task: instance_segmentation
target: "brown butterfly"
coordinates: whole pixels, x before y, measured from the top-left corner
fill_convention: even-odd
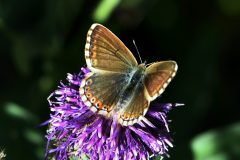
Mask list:
[[[99,24],[93,24],[90,28],[87,34],[87,38],[85,48],[85,57],[87,65],[91,72],[87,74],[85,78],[83,79],[79,90],[80,96],[85,105],[89,107],[92,111],[107,117],[117,118],[118,122],[124,126],[132,125],[136,123],[144,116],[148,109],[150,102],[162,93],[175,75],[178,67],[175,61],[163,61],[152,63],[147,67],[144,63],[139,65],[131,52],[118,37],[105,27]]]

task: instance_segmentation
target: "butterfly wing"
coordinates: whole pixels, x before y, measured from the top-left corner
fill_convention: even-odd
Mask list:
[[[141,116],[144,116],[148,109],[149,105],[149,103],[162,93],[175,75],[177,70],[177,66],[176,62],[172,61],[160,61],[162,62],[158,62],[154,63],[148,67],[146,69],[143,82],[144,82],[143,85],[140,83],[137,84],[136,89],[133,96],[131,101],[125,109],[120,112],[119,122],[123,125],[126,126],[131,125],[137,122]]]
[[[119,123],[125,126],[132,125],[136,123],[139,119],[140,116],[145,115],[146,112],[149,106],[150,101],[147,99],[144,92],[145,88],[143,84],[141,83],[139,83],[136,87],[134,92],[133,93],[135,94],[133,94],[130,102],[124,109],[120,111],[119,116]]]
[[[127,80],[124,74],[114,73],[95,73],[91,72],[86,75],[86,77],[81,81],[81,86],[79,90],[80,96],[85,105],[87,105],[92,111],[106,116],[107,115],[111,112],[114,106],[116,106],[117,100],[118,102],[119,95],[127,82],[125,81]]]
[[[127,81],[127,76],[133,67],[137,66],[137,61],[127,47],[123,43],[120,39],[115,36],[112,32],[103,26],[99,24],[93,24],[90,28],[87,34],[87,41],[85,47],[85,56],[87,67],[92,71],[82,80],[79,92],[82,99],[85,105],[89,106],[91,110],[100,114],[106,115],[111,112],[115,104],[118,100],[120,92],[123,90],[126,85]]]
[[[146,88],[146,94],[147,98],[151,101],[155,99],[158,96],[163,93],[163,92],[175,75],[178,67],[176,62],[174,61],[160,61],[162,62],[158,62],[154,63],[148,67],[146,69],[146,74],[144,80],[144,84]]]
[[[121,73],[128,70],[132,67],[138,65],[138,64],[132,53],[130,51],[118,37],[105,27],[99,24],[93,24],[90,28],[87,34],[87,39],[85,47],[85,57],[87,65],[87,66],[90,70],[95,72],[102,71],[119,72]]]

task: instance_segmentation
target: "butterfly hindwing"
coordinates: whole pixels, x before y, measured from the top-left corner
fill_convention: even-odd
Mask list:
[[[90,28],[87,35],[87,41],[85,47],[85,57],[87,65],[90,70],[95,72],[100,71],[121,72],[125,72],[123,71],[129,70],[129,68],[133,66],[137,66],[137,62],[136,60],[128,48],[124,45],[122,41],[109,30],[105,27],[99,24],[93,24]]]
[[[147,99],[144,92],[145,88],[140,82],[136,87],[133,95],[132,96],[130,103],[122,110],[120,111],[119,116],[119,121],[122,125],[126,126],[135,124],[139,120],[140,116],[146,115],[145,114],[149,106],[150,101],[148,100]]]
[[[126,78],[124,74],[114,73],[93,73],[91,72],[87,74],[87,75],[82,81],[81,86],[79,90],[80,92],[80,96],[82,99],[85,105],[87,105],[93,111],[103,115],[106,115],[111,112],[114,108],[118,100],[120,93],[122,90],[126,82]]]
[[[162,62],[157,62],[152,64],[148,67],[146,68],[146,72],[144,80],[144,84],[146,88],[146,90],[149,96],[149,100],[153,100],[158,96],[163,93],[163,92],[172,79],[175,75],[178,67],[175,61],[160,61]]]

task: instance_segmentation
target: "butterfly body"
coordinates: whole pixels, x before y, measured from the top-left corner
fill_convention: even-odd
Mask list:
[[[140,90],[141,92],[144,86],[143,85],[144,76],[145,68],[138,66],[131,69],[131,70],[126,77],[127,81],[126,79],[127,82],[125,86],[122,90],[122,92],[123,93],[119,94],[119,99],[117,104],[116,107],[117,110],[115,111],[120,111],[120,110],[125,108],[130,104],[133,99],[134,101],[133,97],[135,93],[139,93]]]
[[[138,122],[139,119],[147,112],[150,102],[162,93],[175,75],[177,70],[177,64],[173,61],[164,61],[156,62],[146,67],[146,64],[138,64],[136,60],[128,48],[109,30],[105,27],[99,24],[93,24],[89,30],[87,36],[87,41],[85,47],[85,56],[87,67],[91,70],[82,81],[79,90],[80,96],[85,105],[89,107],[92,111],[102,115],[108,118],[116,117],[120,124],[124,126],[132,125]]]

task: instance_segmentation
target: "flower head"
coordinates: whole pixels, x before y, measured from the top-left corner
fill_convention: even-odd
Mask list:
[[[72,157],[76,157],[83,160],[82,156],[86,156],[90,159],[111,160],[126,160],[150,159],[148,157],[156,155],[167,156],[168,148],[173,146],[168,127],[167,113],[175,106],[181,105],[179,104],[159,104],[151,105],[145,116],[137,123],[131,126],[123,126],[112,118],[106,118],[103,116],[93,112],[83,103],[79,95],[79,88],[81,81],[89,71],[87,68],[82,68],[79,74],[68,74],[67,78],[68,84],[66,85],[62,83],[57,90],[56,90],[49,96],[49,100],[51,111],[51,117],[49,121],[48,120],[49,126],[47,137],[48,141],[47,148],[47,155],[53,157],[56,159],[69,159]]]

